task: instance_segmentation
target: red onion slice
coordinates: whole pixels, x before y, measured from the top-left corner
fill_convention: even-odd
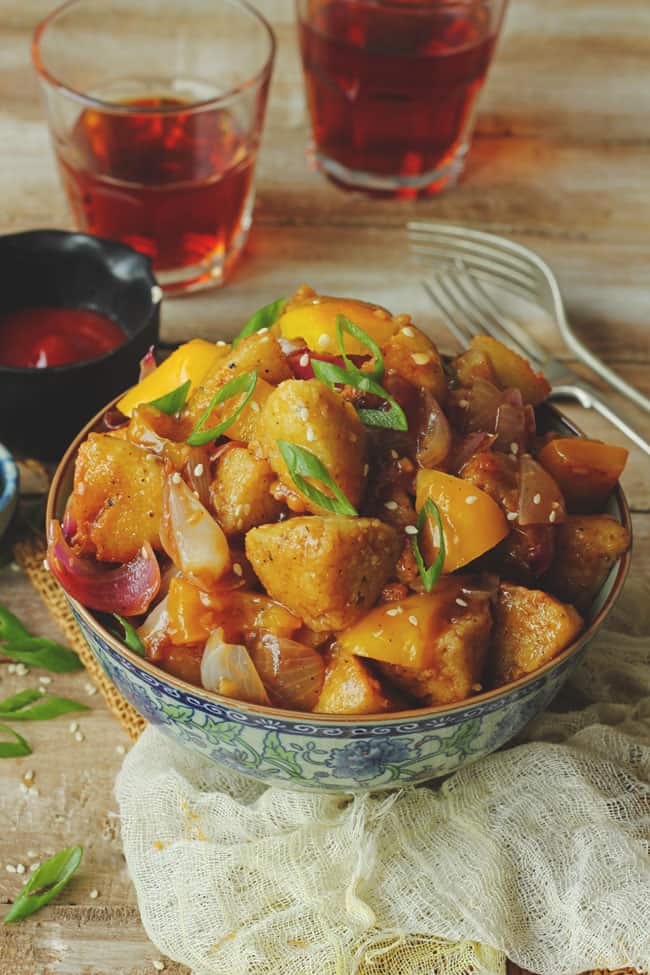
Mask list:
[[[527,454],[520,458],[519,470],[520,486],[518,509],[518,523],[523,526],[538,524],[553,524],[566,520],[566,511],[563,496],[556,482],[548,472],[536,461]]]
[[[48,546],[47,559],[50,570],[67,593],[88,608],[128,616],[135,616],[146,612],[159,590],[161,581],[159,565],[150,544],[146,543],[134,559],[122,565],[110,568],[76,555],[65,539],[59,522],[53,519],[48,526]]]
[[[138,382],[140,382],[153,372],[157,367],[157,366],[154,354],[154,347],[153,344],[139,362],[140,369]]]

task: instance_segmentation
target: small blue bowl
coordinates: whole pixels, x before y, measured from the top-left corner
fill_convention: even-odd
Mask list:
[[[630,562],[629,552],[614,567],[591,608],[585,631],[553,661],[520,680],[456,704],[372,716],[348,716],[291,712],[237,701],[186,683],[142,659],[102,627],[91,612],[69,597],[70,607],[91,650],[118,690],[144,718],[194,753],[276,787],[334,792],[376,791],[405,787],[449,774],[503,746],[550,703],[580,661],[588,643],[605,620],[623,586]],[[79,446],[98,421],[93,421],[76,437],[55,474],[48,502],[47,520],[61,517],[72,486],[74,460]],[[539,411],[543,423],[567,436],[579,435],[575,427],[552,407],[546,406]],[[631,531],[630,513],[620,485],[610,499],[609,511]]]
[[[4,534],[11,520],[17,505],[19,486],[19,475],[18,468],[11,454],[4,445],[0,444],[0,540]]]

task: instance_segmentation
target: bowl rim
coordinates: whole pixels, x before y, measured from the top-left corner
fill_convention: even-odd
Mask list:
[[[146,319],[132,335],[125,332],[125,341],[118,346],[94,357],[55,366],[40,367],[28,366],[8,366],[0,363],[0,376],[14,376],[19,378],[63,375],[81,371],[86,367],[104,363],[122,352],[135,342],[150,324],[159,309],[163,293],[153,272],[151,261],[147,256],[122,242],[74,230],[44,227],[7,234],[0,234],[0,247],[15,241],[24,242],[44,234],[61,241],[76,238],[94,243],[104,252],[116,254],[121,251],[142,260],[144,275],[150,287],[150,304]],[[63,303],[50,307],[70,308],[75,309],[80,307]],[[33,305],[25,305],[24,308],[34,308],[39,307],[37,303]],[[97,310],[84,305],[84,310]]]
[[[17,497],[19,485],[19,471],[18,466],[12,454],[4,444],[0,443],[0,515],[13,504]],[[3,533],[0,528],[0,535]]]
[[[398,723],[425,719],[437,715],[450,714],[505,697],[513,691],[533,683],[560,667],[592,638],[609,614],[620,595],[630,568],[632,548],[632,522],[628,500],[618,481],[612,494],[617,506],[621,523],[629,532],[631,545],[618,561],[615,579],[603,605],[585,630],[557,656],[535,671],[517,680],[457,702],[398,711],[358,715],[348,714],[324,714],[291,710],[239,701],[191,684],[171,674],[135,653],[99,623],[92,612],[66,593],[67,598],[80,618],[93,631],[114,651],[131,665],[187,694],[235,711],[239,710],[272,719],[325,727],[333,725],[370,725]],[[96,427],[105,413],[121,398],[121,393],[86,424],[67,449],[55,471],[48,496],[46,510],[46,526],[53,519],[64,479],[80,445]],[[550,412],[554,425],[562,424],[576,437],[586,437],[581,429],[552,404],[547,402],[540,405]]]

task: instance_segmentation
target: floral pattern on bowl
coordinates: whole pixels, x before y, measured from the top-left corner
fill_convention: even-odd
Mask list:
[[[3,536],[12,518],[18,501],[19,479],[18,468],[11,454],[4,445],[0,444],[0,539]]]

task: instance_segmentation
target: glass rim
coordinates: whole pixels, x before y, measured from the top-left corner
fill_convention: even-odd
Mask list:
[[[62,81],[49,71],[42,57],[41,44],[46,31],[59,16],[70,8],[86,2],[88,0],[67,0],[49,13],[37,24],[32,35],[31,48],[31,59],[39,79],[47,83],[62,93],[87,106],[116,114],[148,114],[157,116],[177,114],[181,109],[185,112],[199,112],[226,102],[252,88],[261,84],[270,77],[277,48],[277,41],[275,33],[266,17],[247,0],[223,0],[223,2],[246,11],[264,30],[269,46],[268,54],[261,68],[253,75],[238,85],[233,86],[218,95],[204,100],[192,101],[182,105],[154,106],[130,105],[99,98],[78,90]]]

